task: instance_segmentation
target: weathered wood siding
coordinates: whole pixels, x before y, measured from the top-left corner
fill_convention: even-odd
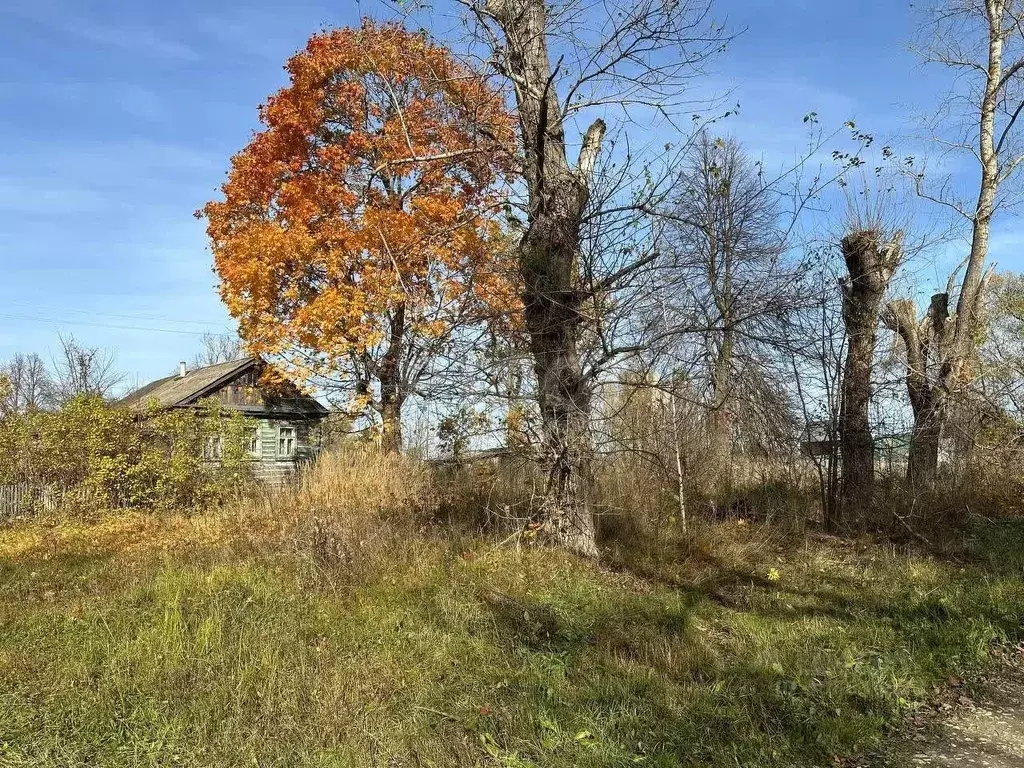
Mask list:
[[[32,512],[38,510],[52,510],[56,507],[54,494],[48,489],[24,483],[9,485],[0,485],[0,520]]]
[[[259,419],[259,442],[260,456],[254,457],[258,462],[254,470],[256,477],[269,485],[276,486],[286,484],[294,479],[300,467],[315,458],[320,448],[320,427],[318,423],[301,420],[277,419]],[[281,427],[292,428],[295,432],[296,449],[292,456],[279,455],[279,431]]]
[[[226,406],[260,406],[266,404],[266,400],[259,388],[259,375],[255,372],[251,371],[218,389],[213,397]]]

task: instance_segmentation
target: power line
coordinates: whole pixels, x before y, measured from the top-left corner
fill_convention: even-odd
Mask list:
[[[226,331],[222,328],[218,330],[212,330],[212,325],[205,331],[163,328],[129,325],[120,325],[79,320],[56,319],[37,315],[17,314],[0,312],[0,318],[19,320],[26,320],[54,325],[86,326],[129,331],[138,331],[197,336],[199,337],[210,334],[217,335],[232,335],[230,331]]]
[[[4,300],[3,305],[16,305],[41,310],[45,312],[69,312],[116,319],[157,321],[163,323],[194,325],[207,327],[208,323],[203,321],[179,319],[159,315],[110,313],[88,309],[48,306],[21,300]]]

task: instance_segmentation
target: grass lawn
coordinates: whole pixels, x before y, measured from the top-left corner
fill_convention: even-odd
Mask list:
[[[818,766],[877,743],[884,731],[950,676],[970,676],[985,664],[992,643],[1019,638],[1024,614],[1024,524],[1000,522],[979,531],[968,553],[949,561],[900,554],[890,547],[823,541],[795,542],[751,525],[725,524],[703,530],[695,543],[644,560],[614,555],[602,567],[539,549],[493,549],[493,542],[420,537],[394,542],[388,553],[319,565],[299,551],[236,542],[212,520],[123,516],[91,524],[24,524],[0,530],[0,766],[504,766]]]

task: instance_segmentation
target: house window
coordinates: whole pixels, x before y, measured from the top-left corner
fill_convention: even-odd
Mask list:
[[[202,451],[203,459],[209,461],[217,461],[222,458],[223,446],[222,435],[211,435],[206,437],[204,442]]]
[[[252,431],[249,440],[248,447],[248,451],[251,456],[257,458],[261,458],[262,454],[262,448],[260,430],[257,428]]]
[[[278,456],[283,457],[292,456],[295,451],[295,429],[292,427],[279,427],[278,438]]]

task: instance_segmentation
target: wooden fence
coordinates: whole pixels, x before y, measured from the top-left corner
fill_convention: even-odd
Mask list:
[[[38,510],[51,510],[55,507],[54,495],[46,488],[25,483],[20,484],[0,485],[0,520],[20,515],[29,514]]]

